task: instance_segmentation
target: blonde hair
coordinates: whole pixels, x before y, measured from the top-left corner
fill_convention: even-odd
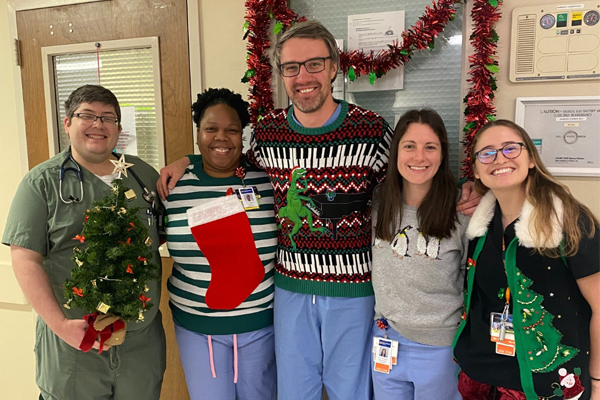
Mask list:
[[[511,121],[499,119],[488,123],[477,132],[472,141],[470,153],[470,163],[472,170],[475,170],[476,157],[475,152],[476,145],[483,132],[493,127],[498,126],[509,128],[521,137],[530,156],[535,166],[530,169],[524,182],[526,194],[526,199],[533,205],[532,220],[531,226],[537,234],[533,235],[535,248],[542,255],[552,257],[564,256],[569,257],[578,253],[580,241],[584,236],[593,237],[600,223],[591,210],[573,197],[568,187],[556,180],[544,165],[538,152],[531,138],[523,128]],[[543,247],[547,238],[551,237],[553,229],[551,216],[558,217],[553,201],[554,197],[558,198],[563,205],[562,227],[564,236],[563,249]],[[489,190],[479,179],[475,178],[475,188],[477,192],[483,195]]]

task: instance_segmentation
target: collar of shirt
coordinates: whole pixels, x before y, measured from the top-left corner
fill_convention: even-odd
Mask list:
[[[339,103],[336,109],[326,122],[322,125],[325,126],[329,125],[332,123],[337,119],[341,112],[342,105],[343,104]],[[292,115],[294,122],[301,126],[303,126],[297,119],[293,113]]]

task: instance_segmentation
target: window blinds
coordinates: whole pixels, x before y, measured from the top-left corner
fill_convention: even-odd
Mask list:
[[[100,70],[100,84],[113,92],[119,101],[121,107],[133,107],[135,111],[135,131],[137,142],[137,155],[158,170],[159,166],[157,127],[156,114],[157,110],[155,98],[153,61],[150,47],[106,51],[101,51],[99,56]],[[98,63],[96,53],[81,53],[54,56],[55,91],[57,98],[58,125],[60,130],[59,149],[64,149],[70,143],[62,122],[66,115],[64,104],[70,94],[79,87],[86,84],[98,84]]]

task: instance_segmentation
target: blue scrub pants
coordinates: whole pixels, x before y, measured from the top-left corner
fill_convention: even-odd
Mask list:
[[[290,292],[276,287],[274,303],[275,338],[275,348],[277,360],[278,392],[278,400],[321,400],[323,385],[330,400],[371,400],[371,382],[369,357],[371,349],[371,326],[374,314],[374,296],[351,298],[316,296]]]
[[[429,400],[434,399],[455,400],[463,399],[458,391],[458,377],[459,368],[453,359],[452,346],[432,346],[418,343],[405,338],[392,328],[388,326],[387,333],[388,339],[399,341],[397,365],[388,374],[372,371],[374,394],[374,400]],[[372,332],[374,337],[383,337],[385,332],[374,323]],[[371,369],[373,369],[374,360],[371,352]]]
[[[234,383],[234,350],[233,335],[212,335],[213,363],[216,375],[213,379],[209,351],[208,336],[188,330],[175,323],[175,332],[181,360],[189,393],[191,400],[209,399],[213,400],[276,400],[276,370],[274,348],[273,326],[246,333],[237,334],[238,372],[237,383]]]

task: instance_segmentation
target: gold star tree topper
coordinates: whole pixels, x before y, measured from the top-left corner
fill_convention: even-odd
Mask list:
[[[127,168],[128,168],[134,165],[135,164],[129,163],[128,164],[125,160],[124,155],[121,155],[120,159],[118,160],[110,160],[115,166],[115,167],[112,173],[113,174],[117,173],[117,179],[121,179],[121,174],[122,174],[126,177],[128,177],[127,172]]]

